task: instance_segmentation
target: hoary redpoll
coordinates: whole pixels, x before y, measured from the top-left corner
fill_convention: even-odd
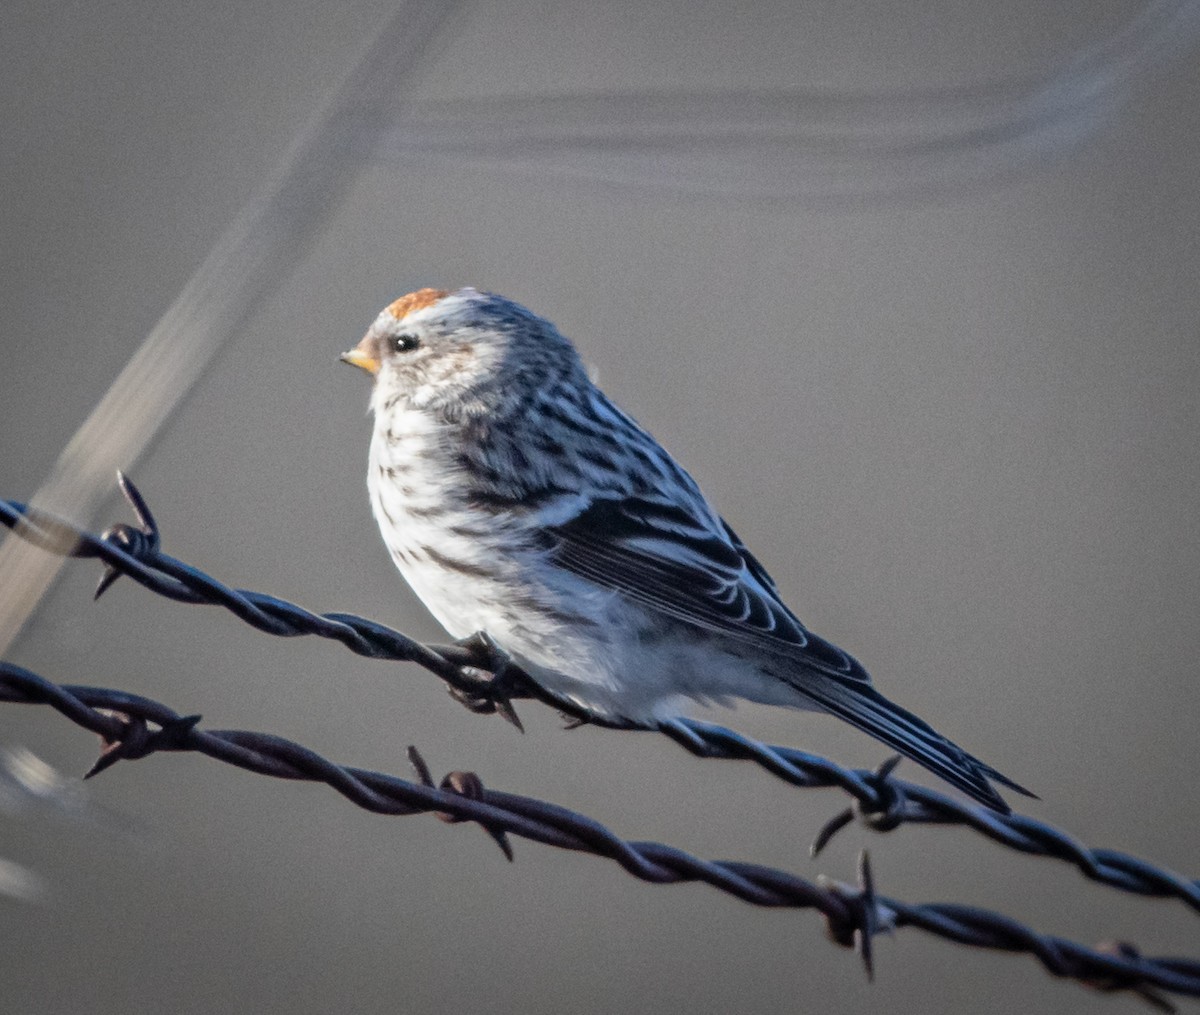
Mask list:
[[[865,670],[847,653],[807,630],[782,601],[774,581],[684,471],[650,434],[616,406],[593,384],[572,344],[550,323],[504,297],[465,288],[450,292],[422,288],[381,311],[361,342],[342,359],[375,375],[368,485],[373,511],[394,562],[435,618],[456,638],[482,634],[545,690],[588,716],[646,724],[679,715],[688,701],[725,702],[735,698],[831,713],[882,741],[996,811],[1009,810],[988,780],[1026,792],[875,691]]]

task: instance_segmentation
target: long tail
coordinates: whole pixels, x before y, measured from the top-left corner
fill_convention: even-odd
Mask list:
[[[979,760],[937,732],[919,717],[887,699],[868,684],[857,684],[852,686],[829,680],[810,680],[802,681],[798,688],[823,709],[865,732],[921,765],[991,809],[1004,814],[1012,810],[988,781],[994,781],[1023,795],[1036,798],[1033,793]]]

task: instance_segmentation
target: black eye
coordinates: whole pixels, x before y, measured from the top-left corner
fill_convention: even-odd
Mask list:
[[[392,351],[397,352],[407,352],[416,349],[420,344],[419,339],[413,334],[405,333],[396,335],[390,337],[389,341],[389,345]]]

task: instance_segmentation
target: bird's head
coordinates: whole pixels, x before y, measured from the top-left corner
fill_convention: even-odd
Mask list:
[[[426,288],[405,295],[382,310],[359,343],[339,358],[375,376],[374,411],[395,405],[456,415],[495,414],[526,400],[544,386],[571,374],[585,374],[575,349],[552,324],[509,299],[467,287],[451,292]]]

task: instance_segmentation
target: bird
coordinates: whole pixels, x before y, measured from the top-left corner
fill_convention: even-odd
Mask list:
[[[381,310],[360,341],[339,358],[375,377],[369,405],[374,419],[366,475],[371,508],[391,558],[416,595],[450,635],[464,643],[489,645],[574,714],[617,725],[652,726],[677,718],[694,705],[730,705],[739,700],[831,714],[891,747],[997,813],[1011,810],[993,783],[1032,797],[1029,791],[970,754],[876,690],[868,673],[850,654],[806,628],[784,602],[777,584],[687,473],[652,435],[599,390],[574,346],[550,321],[501,295],[466,287],[453,290],[421,288]]]

